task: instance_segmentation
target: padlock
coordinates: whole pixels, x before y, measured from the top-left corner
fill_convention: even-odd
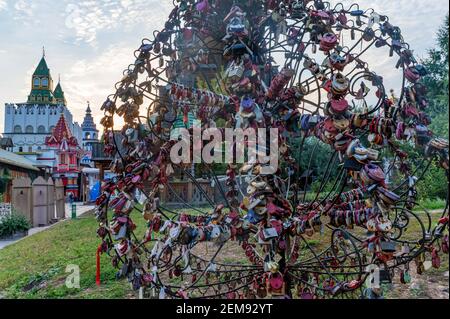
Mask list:
[[[256,291],[256,295],[261,299],[264,299],[267,295],[267,289],[264,285],[260,284],[257,287]]]
[[[375,32],[371,27],[367,27],[364,31],[362,37],[365,41],[369,42],[373,40],[375,36]]]
[[[353,16],[357,19],[356,20],[355,22],[358,27],[361,27],[362,25],[362,23],[361,16],[364,15],[364,11],[362,10],[354,10],[350,12],[351,16]]]
[[[226,75],[232,82],[236,82],[241,79],[244,73],[244,64],[243,60],[238,64],[234,61],[232,62],[226,71]]]
[[[283,277],[281,273],[279,272],[275,272],[277,273],[269,273],[268,278],[268,285],[267,290],[268,288],[268,293],[272,296],[283,296],[285,293],[285,285]]]
[[[367,246],[367,249],[369,253],[375,253],[375,249],[376,245],[372,242],[369,242]]]
[[[411,276],[409,271],[409,267],[405,266],[405,267],[404,271],[403,269],[400,275],[400,282],[404,284],[407,284],[411,282]]]
[[[368,25],[368,27],[372,28],[374,25],[379,24],[381,20],[381,16],[378,13],[374,12],[373,12],[369,18]]]
[[[441,262],[441,260],[437,249],[435,247],[432,251],[432,264],[433,268],[437,268],[436,269],[440,268]]]
[[[246,30],[245,25],[243,21],[240,17],[236,16],[235,15],[230,21],[227,27],[227,32],[233,34],[246,33]]]
[[[447,233],[442,239],[441,246],[441,248],[443,253],[448,254],[449,252],[449,237]]]
[[[392,277],[390,271],[387,269],[380,269],[379,273],[379,277],[380,283],[391,283],[392,281]]]
[[[408,254],[410,253],[410,249],[409,245],[405,244],[401,246],[403,247],[402,248],[401,250],[402,254]]]
[[[322,37],[320,41],[320,50],[323,51],[328,52],[334,48],[337,45],[338,39],[336,35],[332,33],[325,33]]]
[[[314,0],[314,5],[317,10],[323,10],[325,9],[325,5],[323,1],[321,0]]]
[[[396,250],[396,246],[397,246],[395,242],[391,241],[383,241],[380,243],[380,247],[383,252],[388,253],[394,253]]]
[[[301,291],[300,296],[299,294],[300,299],[307,299],[311,300],[314,299],[314,293],[313,293],[311,288],[309,287],[304,287]]]
[[[425,267],[423,262],[419,262],[416,267],[417,274],[421,275],[422,274],[425,272]]]
[[[291,17],[294,19],[299,19],[303,17],[305,13],[304,11],[305,9],[304,1],[302,0],[296,0],[292,5],[292,10]]]
[[[406,283],[410,283],[411,281],[411,276],[408,270],[405,270],[403,273],[403,281]]]
[[[350,34],[351,36],[351,40],[354,41],[356,37],[355,31],[352,27]]]

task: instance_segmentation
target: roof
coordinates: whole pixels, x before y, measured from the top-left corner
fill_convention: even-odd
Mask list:
[[[48,99],[53,99],[53,93],[48,89],[32,89],[30,93],[30,96],[35,96],[42,95],[40,96],[44,97],[46,96],[50,98]]]
[[[98,168],[94,168],[86,167],[82,169],[82,172],[85,173],[90,174],[88,173],[94,174],[98,174],[100,170]]]
[[[7,137],[2,137],[4,138],[0,138],[0,147],[12,147],[14,146],[11,138]]]
[[[83,131],[98,131],[96,127],[96,125],[90,111],[89,106],[88,108],[89,112],[87,111],[82,124],[81,125],[81,129],[82,127]]]
[[[40,61],[33,74],[33,78],[36,77],[45,78],[49,81],[46,87],[36,86],[34,84],[34,79],[32,83],[32,88],[27,101],[29,103],[37,104],[54,103],[54,99],[52,90],[53,88],[52,81],[49,68],[45,59],[45,55],[44,54]],[[38,100],[39,95],[40,99]]]
[[[60,99],[64,98],[64,92],[61,86],[59,81],[53,93],[54,97],[57,98],[62,98]]]
[[[51,136],[47,137],[45,141],[46,145],[62,145],[65,147],[67,146],[66,143],[70,146],[77,146],[78,144],[77,140],[72,134],[63,113],[61,113],[60,117],[55,127],[52,132]]]
[[[53,93],[53,95],[57,102],[62,103],[65,105],[66,105],[66,102],[64,92],[62,89],[60,82],[59,81]]]
[[[0,150],[0,163],[7,164],[13,166],[35,171],[39,171],[39,169],[34,166],[32,161],[31,161],[20,155],[1,149]]]
[[[40,61],[36,69],[33,74],[33,76],[50,76],[50,70],[48,67],[44,56],[43,56]]]

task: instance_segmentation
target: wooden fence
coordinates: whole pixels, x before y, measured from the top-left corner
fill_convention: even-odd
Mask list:
[[[65,218],[64,189],[62,181],[58,180],[55,183],[52,178],[46,179],[39,177],[32,181],[29,177],[14,179],[12,185],[12,193],[11,206],[14,211],[24,216],[32,223],[33,227],[47,226],[48,225],[56,220]]]

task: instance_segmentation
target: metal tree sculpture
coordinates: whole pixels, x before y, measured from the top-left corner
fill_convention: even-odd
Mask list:
[[[127,68],[113,95],[102,105],[105,152],[115,157],[111,168],[118,176],[102,183],[102,194],[97,200],[98,235],[103,239],[97,253],[108,253],[119,270],[118,277],[128,277],[134,288],[146,296],[164,298],[323,298],[364,296],[368,298],[379,298],[378,288],[362,289],[373,268],[378,268],[381,281],[390,281],[398,268],[402,282],[409,282],[409,263],[415,260],[419,274],[424,270],[425,253],[431,253],[434,267],[439,267],[438,243],[443,251],[448,250],[448,205],[437,224],[432,224],[430,213],[413,213],[416,202],[416,185],[434,160],[448,172],[448,142],[432,136],[428,128],[426,89],[419,81],[427,72],[415,59],[399,28],[391,24],[388,18],[371,10],[361,10],[356,3],[348,8],[319,0],[253,0],[241,1],[221,0],[177,1],[162,31],[154,33],[154,40],[144,39],[135,54],[135,63]],[[170,135],[178,118],[190,129],[190,114],[200,120],[202,131],[222,124],[226,127],[278,129],[280,167],[275,174],[265,174],[262,163],[228,164],[226,184],[221,184],[211,164],[201,164],[224,198],[220,203],[212,200],[190,172],[191,164],[173,164],[169,155],[176,140]],[[175,170],[183,172],[210,203],[207,209],[194,207],[185,201],[185,210],[173,211],[159,201],[161,190],[170,191],[180,198],[169,183]],[[383,54],[394,58],[402,80],[398,87],[399,97],[389,96],[382,79],[363,59],[365,51],[378,49]],[[311,169],[320,149],[327,149],[319,155],[329,157],[326,167],[321,167],[315,180],[315,192],[306,192]],[[138,210],[149,224],[145,236],[137,238],[131,213]],[[412,165],[401,148],[406,143],[415,144],[423,156]],[[125,123],[119,135],[113,132],[114,116],[122,117]],[[407,232],[414,226],[420,232]]]

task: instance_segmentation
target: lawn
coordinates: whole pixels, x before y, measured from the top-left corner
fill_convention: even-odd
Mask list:
[[[48,230],[36,234],[0,250],[0,297],[13,298],[119,298],[135,298],[135,294],[126,279],[118,280],[114,277],[118,269],[112,267],[110,257],[102,254],[101,261],[101,286],[99,287],[95,284],[96,264],[96,250],[101,240],[95,235],[98,225],[93,213],[88,213],[75,220],[67,220],[57,224]],[[66,288],[65,281],[70,272],[66,273],[67,265],[78,265],[80,270],[80,288]],[[140,236],[144,234],[146,226],[144,219],[140,217],[138,212],[133,212],[133,220],[137,226],[136,234]],[[191,214],[195,212],[191,210],[183,210]]]
[[[88,213],[76,220],[67,220],[57,224],[47,230],[27,238],[7,247],[0,251],[0,297],[9,298],[124,298],[137,298],[126,280],[119,280],[115,278],[116,270],[112,266],[107,255],[101,256],[101,286],[97,287],[95,283],[96,260],[95,255],[99,240],[96,235],[97,223],[93,215]],[[80,270],[80,288],[67,288],[65,284],[66,277],[70,274],[65,272],[67,265],[78,265]],[[442,256],[442,268],[438,270],[430,269],[422,284],[432,283],[434,279],[441,281],[444,277],[444,272],[448,270],[448,256]],[[140,235],[144,233],[145,223],[136,211],[134,220],[138,227],[136,234]],[[231,261],[231,258],[240,253],[231,246],[223,252],[224,261]],[[320,245],[321,240],[313,238],[310,243]],[[405,286],[397,286],[398,291],[406,291]],[[394,292],[391,297],[405,297]],[[437,221],[439,214],[433,214],[433,219]],[[410,234],[419,230],[409,229]],[[236,259],[243,258],[238,255]]]
[[[128,285],[115,279],[116,270],[112,267],[108,256],[101,256],[101,277],[102,283],[101,287],[97,287],[95,283],[96,260],[95,255],[99,240],[96,236],[97,222],[92,214],[88,214],[76,220],[70,220],[64,221],[47,230],[27,238],[0,251],[0,293],[8,298],[123,298],[128,296],[131,292]],[[65,279],[69,273],[64,272],[69,264],[80,266],[80,289],[70,289],[65,286]],[[142,219],[136,218],[136,222],[140,222],[140,227],[144,227]]]

